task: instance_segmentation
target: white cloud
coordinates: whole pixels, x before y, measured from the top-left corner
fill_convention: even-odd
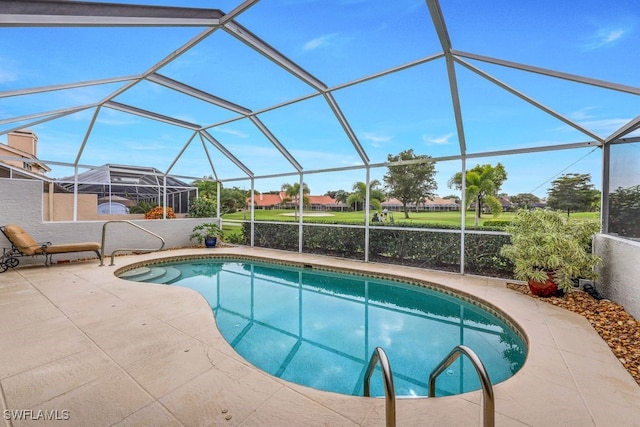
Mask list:
[[[628,123],[631,119],[619,118],[611,118],[613,119],[591,120],[580,122],[580,124],[588,129],[600,134],[608,135],[616,131]]]
[[[606,44],[613,42],[623,37],[624,33],[625,33],[624,30],[620,29],[615,29],[617,30],[612,30],[607,32],[603,32],[599,35],[602,42]]]
[[[211,129],[215,132],[224,133],[241,138],[248,138],[249,136],[245,133],[241,131],[235,130],[233,129],[216,127],[216,128]]]
[[[100,114],[97,119],[97,123],[107,125],[111,127],[116,126],[129,126],[134,125],[139,123],[139,120],[135,116],[123,114],[119,115]],[[103,109],[101,113],[105,110]]]
[[[0,84],[12,82],[17,81],[19,73],[16,69],[15,63],[16,62],[0,56]]]
[[[433,136],[423,135],[422,140],[428,144],[442,145],[446,145],[450,143],[450,139],[454,136],[454,133],[449,133],[444,135],[438,136]]]
[[[15,72],[9,69],[4,69],[0,68],[0,83],[6,83],[16,81],[17,79],[18,74]]]
[[[316,38],[311,40],[304,44],[303,49],[306,51],[314,50],[321,47],[329,44],[329,40],[337,36],[337,33],[330,33],[332,34],[327,34]]]
[[[393,138],[390,136],[383,135],[379,134],[376,134],[372,132],[364,132],[363,135],[363,139],[367,141],[370,141],[372,146],[378,148],[382,147],[385,143],[391,141]]]
[[[594,50],[614,45],[626,37],[631,32],[631,28],[621,28],[618,27],[614,28],[600,28],[593,34],[589,38],[583,46],[584,50]]]
[[[575,120],[584,120],[591,119],[593,116],[589,113],[591,112],[589,111],[594,109],[594,107],[585,107],[581,109],[570,113],[570,117]]]

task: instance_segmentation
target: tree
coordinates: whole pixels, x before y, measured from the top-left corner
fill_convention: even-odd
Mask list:
[[[250,190],[244,190],[238,187],[226,188],[223,187],[221,190],[221,198],[220,202],[221,214],[222,215],[226,213],[232,213],[236,211],[247,207],[247,201],[250,197]]]
[[[413,149],[408,149],[394,156],[390,154],[387,157],[387,161],[392,164],[388,166],[388,171],[383,178],[389,196],[397,198],[403,205],[403,209],[405,218],[409,218],[408,204],[413,203],[418,203],[427,199],[433,199],[435,195],[434,192],[437,188],[437,184],[434,177],[436,173],[435,166],[435,162],[427,155],[418,155],[414,154]]]
[[[295,203],[296,207],[299,207],[300,185],[301,184],[297,182],[293,184],[286,183],[282,184],[281,189],[283,191],[285,191],[289,199]],[[302,183],[303,187],[302,186],[303,194],[303,205],[309,205],[309,199],[307,195],[310,193],[310,190],[306,183]]]
[[[573,212],[590,211],[593,205],[600,196],[600,192],[593,187],[590,174],[567,173],[552,181],[552,186],[548,191],[547,206],[552,209],[566,211],[568,216]]]
[[[202,197],[214,200],[217,198],[217,184],[211,176],[209,177],[205,177],[202,179],[194,181],[192,185],[198,188],[198,197]]]
[[[499,214],[502,210],[502,206],[497,196],[500,190],[502,183],[506,180],[507,176],[506,170],[502,164],[498,163],[495,167],[489,164],[481,165],[477,165],[472,169],[466,171],[466,210],[473,203],[475,203],[475,225],[478,226],[482,211],[482,207],[486,204],[493,215]],[[451,188],[462,189],[462,173],[458,172],[449,180],[448,185]]]
[[[536,204],[540,202],[540,198],[530,193],[520,193],[510,197],[511,201],[515,204],[517,208],[524,209],[529,209],[533,208]]]
[[[364,211],[364,204],[366,200],[366,183],[362,182],[355,182],[352,188],[353,192],[347,197],[346,203],[348,207],[355,206],[354,210],[358,211],[359,207]],[[384,192],[379,187],[380,183],[377,179],[370,181],[370,204],[375,210],[379,210],[382,202],[385,198]]]
[[[341,202],[345,204],[347,204],[347,198],[349,197],[349,193],[347,191],[340,189],[341,190],[336,190],[328,191],[324,194],[336,200],[336,202]]]
[[[624,237],[635,238],[640,238],[640,185],[626,188],[619,187],[614,191],[610,193],[610,200],[608,224],[609,224],[609,233],[614,233]]]
[[[347,200],[350,194],[350,193],[344,190],[340,189],[341,190],[334,190],[328,191],[324,194],[336,200],[336,206],[340,203],[344,204],[342,205],[347,205]]]

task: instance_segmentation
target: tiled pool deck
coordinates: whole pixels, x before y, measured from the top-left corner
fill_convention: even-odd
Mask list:
[[[200,294],[184,288],[131,282],[116,278],[112,272],[131,263],[154,258],[205,253],[205,249],[188,249],[116,258],[116,266],[97,267],[97,261],[17,268],[0,274],[0,378],[3,419],[7,426],[113,426],[385,426],[384,399],[337,395],[287,383],[255,369],[235,353],[217,331],[212,311]],[[333,258],[239,247],[214,249],[215,253],[239,254],[395,274],[445,285],[479,297],[502,309],[525,330],[530,346],[528,360],[516,376],[494,387],[497,426],[640,426],[640,388],[583,317],[505,288],[505,281],[376,264],[366,264]],[[397,426],[482,426],[481,392],[473,392],[457,396],[397,400]],[[36,418],[51,416],[63,419],[49,421]]]

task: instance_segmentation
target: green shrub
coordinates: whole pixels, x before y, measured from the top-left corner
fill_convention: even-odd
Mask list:
[[[135,205],[129,208],[129,213],[132,214],[145,214],[150,211],[159,205],[152,203],[144,201],[140,201],[142,202],[139,202]]]
[[[503,228],[507,226],[511,223],[511,220],[507,220],[489,219],[490,220],[485,220],[483,223],[483,227],[492,227]]]
[[[190,204],[188,213],[189,217],[198,218],[212,218],[216,217],[216,205],[215,201],[204,197],[199,197],[192,200]]]
[[[382,227],[370,229],[369,244],[369,260],[379,262],[457,272],[460,271],[460,231],[458,227],[445,225],[419,227],[415,225],[396,224],[392,229]],[[357,227],[328,227],[315,223],[303,225],[303,252],[335,256],[353,259],[364,259],[365,249],[365,231],[361,224]],[[500,255],[500,248],[511,240],[506,234],[491,234],[465,233],[465,273],[504,277],[513,277],[513,263]],[[255,234],[254,245],[260,247],[293,251],[298,251],[298,224],[275,224],[256,222],[254,226]],[[250,223],[243,223],[243,244],[250,245]],[[414,228],[429,228],[432,230],[416,230]],[[402,230],[411,226],[414,230]],[[484,226],[478,230],[488,230]]]

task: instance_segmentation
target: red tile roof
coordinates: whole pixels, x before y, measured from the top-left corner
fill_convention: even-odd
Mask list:
[[[285,192],[281,192],[278,194],[256,194],[255,199],[255,207],[266,207],[275,206],[281,204],[284,200],[288,198]],[[329,196],[325,195],[319,196],[307,196],[309,199],[309,203],[313,205],[336,205],[337,201]],[[250,199],[247,199],[247,202],[250,202]]]
[[[323,196],[309,196],[308,195],[310,204],[315,205],[333,205],[337,204],[337,201],[329,196],[325,195],[321,195]]]
[[[272,206],[280,204],[284,199],[283,195],[286,193],[282,192],[278,194],[256,194],[254,201],[256,206],[261,207]],[[250,197],[246,201],[250,203]]]

